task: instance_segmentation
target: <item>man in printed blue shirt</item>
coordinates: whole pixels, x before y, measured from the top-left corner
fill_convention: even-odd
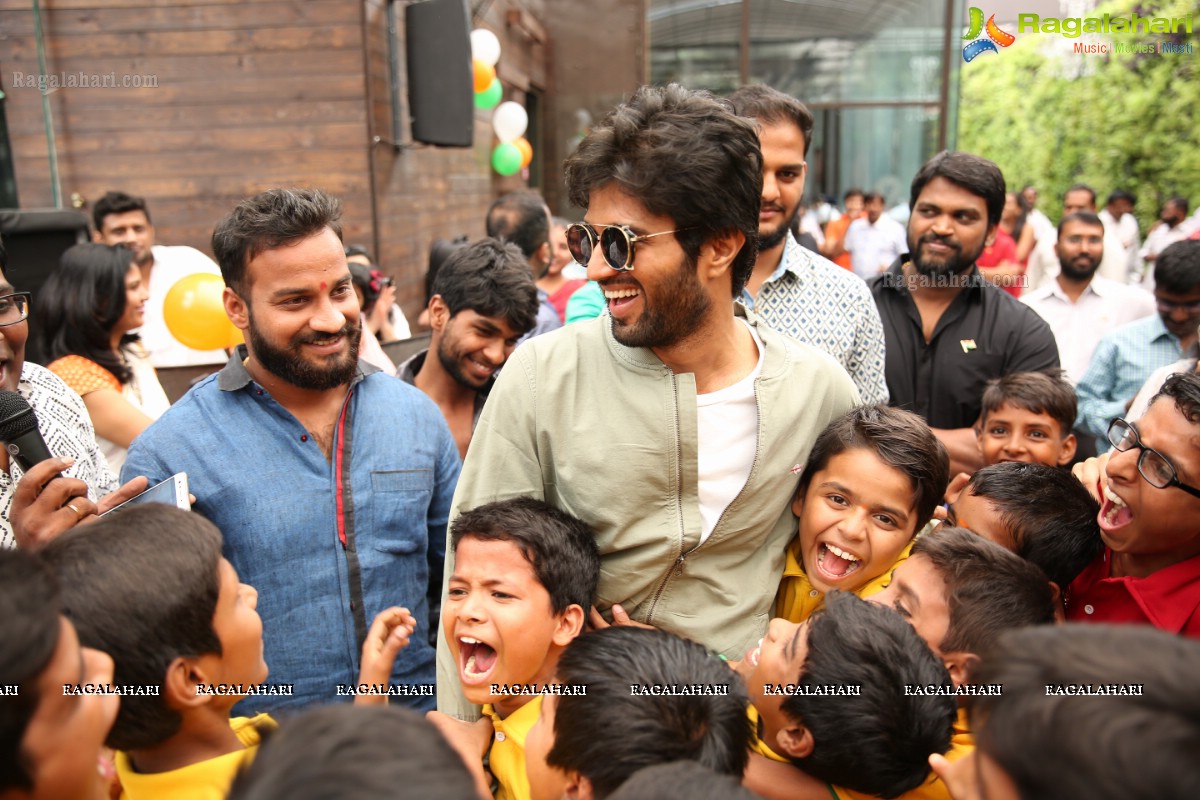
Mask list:
[[[806,157],[814,125],[812,115],[801,101],[761,84],[739,88],[730,97],[737,115],[757,119],[764,164],[763,190],[759,218],[759,242],[755,267],[739,299],[771,328],[828,353],[840,363],[854,381],[864,404],[888,402],[883,330],[878,310],[863,280],[825,258],[802,247],[790,231],[800,210],[806,174]]]
[[[430,644],[430,618],[441,583],[447,517],[460,466],[456,445],[437,406],[419,390],[358,360],[359,313],[341,240],[340,203],[318,191],[276,189],[243,201],[216,226],[212,246],[227,286],[224,297],[226,313],[247,338],[220,373],[203,380],[134,442],[123,470],[130,475],[148,475],[152,484],[180,471],[187,472],[198,511],[223,531],[225,554],[244,581],[256,588],[271,684],[293,684],[294,696],[252,696],[239,704],[241,714],[334,700],[358,675],[361,646],[373,616],[393,604],[409,608],[418,623],[410,644],[398,654],[391,678],[401,702],[422,709],[433,708],[434,650]]]

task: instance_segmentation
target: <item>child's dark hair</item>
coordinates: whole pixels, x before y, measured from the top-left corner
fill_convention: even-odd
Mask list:
[[[278,730],[264,734],[264,740],[253,762],[236,777],[228,796],[230,800],[324,800],[329,797],[350,800],[400,796],[437,800],[461,800],[475,797],[473,781],[461,759],[432,724],[419,713],[395,706],[368,707],[338,704],[314,708],[284,722]]]
[[[996,509],[1014,541],[1017,555],[1041,568],[1048,578],[1064,590],[1101,551],[1103,544],[1097,519],[1100,507],[1084,486],[1067,471],[1039,464],[1013,462],[990,465],[974,472],[965,490],[986,501]]]
[[[1200,796],[1200,771],[1196,767],[1196,754],[1200,752],[1200,695],[1195,686],[1195,665],[1200,663],[1200,642],[1143,625],[1069,624],[1012,631],[1001,637],[998,648],[972,672],[977,683],[1003,685],[1003,697],[967,697],[967,704],[978,747],[1007,773],[1022,798],[1088,798],[1092,800],[1124,800],[1135,797],[1192,800]],[[1136,684],[1139,692],[1095,697],[1049,693],[1046,687],[1090,685],[1101,686]]]
[[[781,711],[809,729],[814,743],[810,756],[793,760],[794,764],[820,780],[860,792],[893,798],[920,785],[928,777],[928,755],[948,751],[957,707],[952,696],[925,694],[906,695],[905,686],[949,686],[951,679],[944,665],[910,625],[892,609],[868,602],[846,592],[832,591],[826,596],[824,609],[813,615],[808,622],[807,654],[802,672],[795,681],[799,687],[859,686],[859,696],[806,696],[798,692],[784,698]]]
[[[949,458],[945,448],[919,416],[907,411],[880,404],[857,407],[830,423],[817,438],[801,477],[799,491],[806,491],[814,475],[825,468],[833,457],[856,448],[868,449],[885,463],[907,475],[913,487],[916,529],[920,530],[931,518],[936,507],[941,503],[949,478]]]
[[[610,795],[609,800],[760,800],[759,796],[746,789],[738,778],[725,774],[720,774],[695,761],[683,760],[644,768],[630,776],[617,790]]]
[[[1151,400],[1152,404],[1160,398],[1168,398],[1173,401],[1176,409],[1192,424],[1200,423],[1200,375],[1192,371],[1173,374],[1168,377],[1159,391]]]
[[[553,745],[546,757],[548,765],[564,771],[576,771],[590,780],[595,798],[607,797],[637,770],[657,764],[681,760],[694,760],[717,772],[741,778],[747,764],[751,737],[747,694],[739,679],[727,665],[700,645],[662,631],[623,627],[613,627],[579,636],[566,647],[558,663],[557,678],[562,684],[587,686],[587,695],[557,697]],[[716,687],[714,693],[683,696],[634,695],[632,685],[695,685]]]
[[[1047,414],[1059,425],[1061,437],[1065,437],[1072,432],[1077,414],[1077,400],[1074,388],[1064,379],[1062,370],[1015,372],[987,381],[982,399],[982,419],[985,425],[988,416],[1006,404],[1037,414]]]
[[[1045,574],[1035,565],[1000,546],[963,528],[942,526],[937,530],[918,539],[911,552],[911,556],[923,556],[929,559],[946,584],[946,595],[949,612],[947,632],[938,649],[945,653],[963,652],[979,654],[988,651],[1001,634],[1010,629],[1054,622],[1054,597]]]
[[[553,613],[560,614],[572,605],[580,605],[585,611],[591,606],[599,578],[600,558],[594,535],[587,525],[573,516],[544,502],[528,497],[519,497],[487,504],[465,512],[456,518],[451,527],[451,547],[456,552],[462,539],[468,536],[487,541],[509,541],[515,544],[532,567],[539,582],[549,593]]]
[[[76,624],[81,645],[107,652],[114,660],[114,681],[116,685],[162,686],[168,665],[176,658],[223,652],[213,624],[220,586],[221,535],[217,527],[200,515],[161,504],[148,503],[67,533],[44,548],[42,555],[61,580],[64,613]],[[107,744],[124,752],[158,745],[178,731],[183,718],[159,696],[124,696]]]
[[[39,677],[49,664],[58,646],[61,632],[60,613],[61,604],[58,583],[51,571],[36,557],[23,551],[0,549],[0,649],[0,685],[19,687],[18,694],[5,696],[0,704],[0,793],[13,789],[31,792],[33,788],[33,766],[22,750],[22,740],[41,700],[38,688]]]

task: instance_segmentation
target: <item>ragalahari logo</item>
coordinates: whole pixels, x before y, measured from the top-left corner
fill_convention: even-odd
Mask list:
[[[1015,36],[1002,30],[995,24],[995,14],[988,17],[985,27],[983,10],[976,7],[969,7],[969,27],[962,40],[972,40],[963,47],[963,56],[965,61],[969,62],[986,52],[999,53],[998,48],[1008,48],[1015,40]],[[986,30],[986,37],[980,37]]]

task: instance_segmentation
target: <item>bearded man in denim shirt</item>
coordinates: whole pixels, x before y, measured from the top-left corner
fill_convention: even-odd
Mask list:
[[[224,552],[244,582],[256,587],[270,684],[293,684],[293,696],[250,696],[237,709],[243,715],[343,698],[358,675],[361,645],[374,615],[392,605],[408,607],[418,622],[415,633],[396,661],[391,678],[395,699],[419,709],[433,708],[434,650],[430,645],[430,593],[440,590],[447,517],[460,466],[456,445],[437,406],[420,391],[357,359],[360,333],[357,303],[341,242],[340,203],[318,191],[273,189],[242,202],[215,228],[212,246],[225,280],[224,309],[246,339],[219,373],[199,383],[134,442],[123,470],[156,483],[179,471],[187,472],[197,511],[216,523],[225,536]]]

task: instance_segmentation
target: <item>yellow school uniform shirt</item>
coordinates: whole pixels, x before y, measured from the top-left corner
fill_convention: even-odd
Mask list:
[[[245,749],[162,773],[144,774],[135,772],[127,752],[117,752],[115,758],[115,766],[122,788],[121,800],[224,800],[235,776],[242,765],[253,760],[261,740],[261,729],[274,729],[276,724],[269,715],[263,713],[251,718],[241,717],[230,719],[230,726]]]
[[[954,725],[950,748],[944,756],[950,761],[956,761],[970,754],[974,749],[973,737],[968,727],[966,711],[960,708]],[[943,782],[931,772],[925,783],[915,789],[901,795],[895,800],[952,800]],[[835,798],[839,800],[878,800],[873,796],[863,794],[839,787],[831,787]]]
[[[776,599],[775,616],[796,623],[806,620],[824,605],[824,594],[813,587],[803,568],[799,550],[799,536],[792,540],[787,549],[784,572]],[[916,536],[901,552],[894,563],[883,573],[852,592],[861,598],[867,598],[886,588],[896,567],[908,557]]]
[[[789,759],[776,753],[766,743],[762,741],[758,733],[759,729],[759,713],[754,705],[750,704],[747,708],[747,714],[751,722],[752,738],[750,748],[752,753],[756,753],[774,761],[786,763],[791,763]]]
[[[500,786],[495,795],[496,800],[531,800],[531,791],[525,768],[525,743],[528,733],[539,717],[542,697],[537,696],[502,720],[491,704],[484,705],[481,711],[493,721],[495,732],[489,755],[489,768]]]

